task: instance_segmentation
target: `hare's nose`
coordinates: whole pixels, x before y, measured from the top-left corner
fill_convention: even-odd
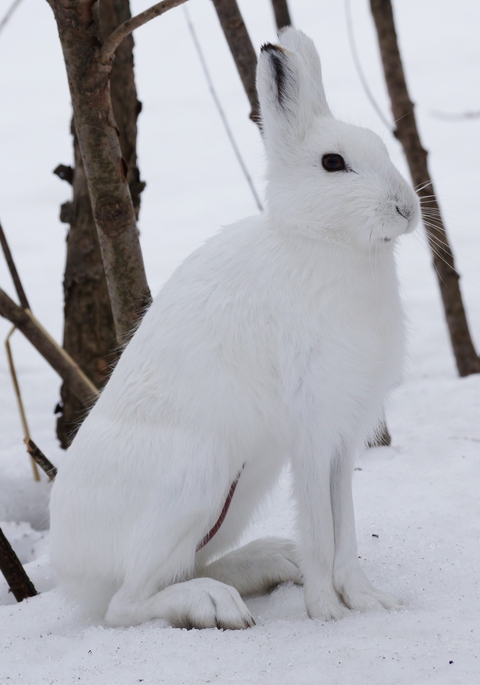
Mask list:
[[[398,205],[396,205],[396,209],[397,213],[407,220],[409,220],[411,213],[409,210],[405,209],[401,210]]]

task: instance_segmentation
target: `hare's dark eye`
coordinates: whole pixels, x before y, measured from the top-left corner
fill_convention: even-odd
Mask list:
[[[346,165],[344,159],[340,154],[329,153],[322,156],[322,165],[325,170],[329,172],[343,171],[346,170]]]

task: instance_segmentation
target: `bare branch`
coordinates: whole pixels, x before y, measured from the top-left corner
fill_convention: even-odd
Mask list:
[[[449,113],[435,110],[430,112],[431,116],[438,119],[448,121],[464,121],[464,120],[480,118],[480,111],[468,111],[461,113]]]
[[[29,310],[19,306],[0,288],[0,315],[7,319],[18,328],[65,382],[69,384],[73,392],[82,402],[90,404],[99,394],[97,389],[65,351],[53,339],[35,318]]]
[[[403,147],[414,185],[420,198],[424,197],[427,204],[422,207],[424,223],[432,253],[432,259],[437,275],[451,341],[459,375],[464,376],[480,372],[480,360],[476,353],[469,329],[459,284],[459,275],[455,268],[453,253],[444,226],[427,163],[427,151],[423,148],[418,131],[414,110],[408,91],[398,44],[391,0],[370,0],[370,5],[376,28],[387,87],[390,96],[392,113],[397,126],[395,134]],[[433,211],[435,215],[435,225],[430,220]]]
[[[0,223],[0,241],[5,257],[9,269],[21,306],[25,309],[29,309],[29,304],[21,282],[9,247],[1,222]]]
[[[20,602],[24,599],[37,595],[37,591],[26,573],[24,568],[1,529],[0,530],[0,570],[4,576],[16,600]]]
[[[272,0],[272,5],[275,17],[277,28],[279,30],[287,26],[292,25],[292,23],[289,11],[288,4],[287,0]]]
[[[7,11],[3,18],[0,22],[0,32],[1,32],[13,14],[20,4],[22,0],[14,0],[14,1],[10,7]]]
[[[22,332],[33,345],[59,374],[65,382],[72,386],[72,391],[81,401],[90,402],[99,395],[98,390],[64,349],[60,347],[35,318],[32,313],[10,250],[2,227],[0,222],[0,241],[21,305],[15,304],[4,291],[0,288],[0,315],[10,321],[16,328]],[[28,429],[24,420],[25,434],[28,438]]]
[[[104,64],[110,63],[113,59],[116,50],[125,37],[129,35],[135,30],[151,20],[171,9],[172,9],[182,4],[188,0],[163,0],[121,24],[117,29],[115,29],[105,41],[100,54],[100,61]]]
[[[257,57],[236,0],[212,0],[238,71],[251,106],[250,118],[260,126],[260,115],[255,82],[256,74]]]
[[[32,459],[39,465],[48,477],[50,481],[54,480],[57,474],[57,469],[49,460],[44,454],[38,447],[34,441],[27,437],[24,441],[27,447],[27,450]]]

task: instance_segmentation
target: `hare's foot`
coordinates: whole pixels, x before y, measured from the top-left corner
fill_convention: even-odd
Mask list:
[[[272,537],[256,540],[244,546],[229,553],[198,571],[199,576],[212,578],[235,587],[242,596],[248,596],[267,593],[281,583],[290,582],[300,584],[302,579],[299,567],[297,547],[293,541],[281,538]]]
[[[402,606],[400,602],[386,593],[376,588],[371,584],[358,563],[356,563],[350,566],[346,565],[335,569],[334,574],[334,582],[335,588],[345,604],[350,609],[362,610],[374,606],[379,603],[386,609],[398,609]]]
[[[148,599],[137,599],[126,594],[123,588],[112,598],[105,620],[112,626],[135,625],[157,618],[163,619],[176,628],[200,628],[243,629],[253,626],[255,621],[235,588],[209,578],[199,578],[169,586]]]
[[[310,618],[317,619],[324,621],[338,620],[344,617],[348,611],[347,607],[341,602],[337,594],[333,585],[328,586],[319,583],[316,587],[305,587],[305,603],[308,614]]]

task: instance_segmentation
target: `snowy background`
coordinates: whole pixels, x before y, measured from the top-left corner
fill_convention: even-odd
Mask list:
[[[48,559],[48,484],[33,482],[4,353],[0,350],[0,522],[41,595],[17,605],[0,578],[0,683],[23,685],[46,683],[131,684],[260,683],[264,684],[441,683],[469,685],[480,682],[480,544],[480,376],[457,379],[435,279],[421,233],[400,243],[398,257],[403,294],[410,325],[410,357],[404,383],[391,400],[388,413],[393,446],[369,451],[359,461],[354,483],[359,550],[365,570],[375,584],[402,599],[405,609],[391,614],[379,608],[364,613],[352,612],[340,622],[324,624],[307,619],[300,587],[282,587],[267,597],[248,601],[258,626],[245,632],[172,630],[158,621],[136,628],[115,630],[82,622],[59,597]],[[143,111],[139,120],[139,165],[147,187],[142,196],[140,228],[149,284],[155,293],[181,260],[222,225],[257,211],[219,121],[195,53],[181,7],[136,31],[136,78]],[[62,336],[62,287],[66,226],[58,221],[59,205],[70,198],[70,188],[51,173],[58,163],[72,163],[69,96],[55,23],[47,2],[25,0],[0,36],[0,215],[34,313],[59,342]],[[446,122],[431,115],[434,110],[450,113],[479,110],[480,6],[477,0],[396,0],[396,18],[409,86],[454,249],[473,336],[480,349],[480,119]],[[397,166],[407,175],[400,147],[378,118],[361,88],[348,45],[344,5],[340,0],[290,0],[294,23],[313,37],[321,54],[327,95],[334,113],[345,120],[372,128],[383,137]],[[192,0],[188,4],[215,83],[255,183],[262,189],[263,155],[258,130],[248,119],[248,105],[210,1]],[[18,332],[12,343],[32,436],[56,465],[65,457],[56,444],[54,408],[58,400],[60,380]],[[361,62],[380,108],[390,115],[368,0],[352,0],[352,15]],[[286,477],[248,537],[267,534],[288,535],[294,531]],[[276,38],[269,0],[241,0],[240,5],[255,47]],[[14,291],[4,263],[0,257],[0,285],[14,298]],[[5,339],[10,326],[0,319],[0,339]],[[132,0],[135,14],[151,3]],[[11,1],[0,0],[0,17]]]

